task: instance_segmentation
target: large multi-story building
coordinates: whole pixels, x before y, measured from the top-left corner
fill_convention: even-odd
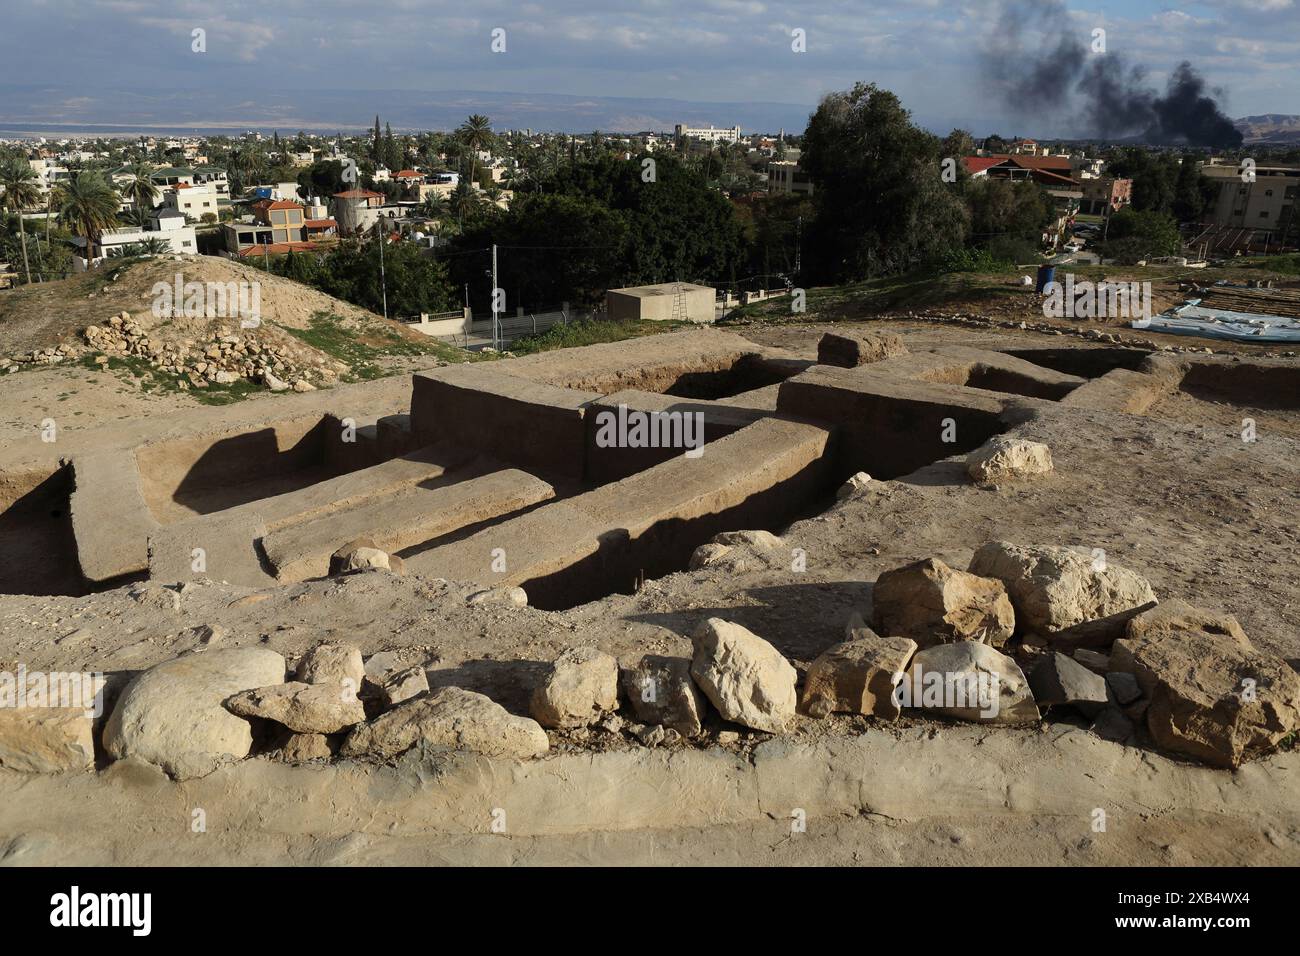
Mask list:
[[[741,128],[737,126],[728,128],[716,128],[711,125],[707,127],[688,127],[683,124],[676,124],[675,133],[676,137],[692,138],[714,143],[726,142],[733,143],[739,142],[741,138]]]
[[[1263,231],[1281,236],[1295,233],[1294,219],[1300,197],[1300,167],[1282,166],[1255,166],[1252,182],[1237,165],[1211,164],[1202,165],[1202,173],[1218,185],[1218,194],[1209,214],[1214,225]]]

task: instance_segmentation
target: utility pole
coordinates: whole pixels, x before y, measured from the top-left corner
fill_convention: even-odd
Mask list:
[[[796,248],[795,267],[794,271],[796,276],[801,275],[801,231],[802,217],[797,215],[796,230]]]
[[[386,280],[384,256],[384,247],[386,243],[386,239],[382,227],[383,221],[382,216],[377,219],[376,224],[379,240],[381,279],[381,289],[383,312],[383,318],[388,319],[386,295]]]
[[[493,348],[499,352],[498,335],[498,308],[497,291],[498,287],[497,260],[497,246],[494,242],[492,249],[492,285],[491,296],[492,314]]]

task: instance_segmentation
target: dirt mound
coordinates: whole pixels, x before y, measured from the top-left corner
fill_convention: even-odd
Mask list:
[[[377,352],[424,352],[434,347],[430,340],[402,325],[295,282],[228,259],[208,256],[171,256],[107,266],[89,274],[22,288],[0,297],[0,371],[32,365],[57,365],[93,354],[100,365],[123,366],[140,375],[150,370],[180,389],[256,383],[276,389],[304,382],[312,387],[372,375],[367,361]]]

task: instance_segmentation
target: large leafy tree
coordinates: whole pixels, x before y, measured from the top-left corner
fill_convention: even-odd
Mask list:
[[[508,308],[547,309],[568,301],[588,306],[601,300],[607,289],[620,283],[629,229],[624,217],[591,198],[573,195],[529,194],[516,199],[507,213],[479,223],[464,234],[459,245],[466,249],[483,248],[495,242],[502,246],[497,283],[506,291]],[[488,289],[483,280],[484,257],[465,254],[451,259],[457,283],[470,286],[472,300],[486,309]]]
[[[971,214],[971,237],[975,245],[986,245],[995,238],[1002,237],[1038,242],[1044,229],[1056,218],[1050,198],[1038,184],[1029,180],[1015,182],[983,177],[969,179],[964,186],[964,192]]]
[[[623,267],[623,285],[673,281],[726,282],[745,254],[742,230],[730,202],[718,190],[710,188],[704,176],[670,155],[641,155],[627,161],[606,153],[594,160],[579,162],[556,175],[545,187],[547,191],[590,198],[621,214],[629,227]]]
[[[1102,250],[1104,257],[1123,263],[1132,263],[1144,258],[1177,254],[1181,247],[1181,240],[1177,225],[1172,216],[1149,210],[1140,210],[1127,207],[1112,214],[1107,229],[1107,238]]]
[[[0,187],[3,191],[0,201],[4,208],[12,211],[16,216],[27,284],[31,283],[30,263],[25,235],[23,212],[26,208],[36,205],[40,198],[39,186],[35,173],[28,162],[16,159],[9,159],[0,165]]]
[[[804,135],[804,153],[801,161],[814,185],[817,214],[810,237],[811,259],[805,255],[805,267],[818,277],[834,281],[848,281],[901,272],[947,253],[961,245],[968,227],[968,213],[953,184],[945,184],[941,176],[939,140],[915,125],[895,95],[872,84],[858,83],[850,91],[830,94],[822,100]]]
[[[87,171],[75,175],[61,187],[59,198],[59,215],[74,235],[82,236],[86,242],[86,258],[87,264],[93,261],[99,236],[116,223],[116,214],[120,201],[118,195],[98,173]]]

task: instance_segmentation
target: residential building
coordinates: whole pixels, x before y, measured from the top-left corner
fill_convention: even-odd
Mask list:
[[[223,229],[226,251],[241,256],[251,247],[278,246],[293,247],[297,244],[308,242],[309,236],[307,210],[300,204],[283,200],[272,200],[268,198],[258,201],[251,206],[252,218],[224,224]],[[327,235],[328,229],[320,226],[318,233]]]
[[[188,168],[174,167],[164,167],[154,171],[150,177],[154,183],[160,186],[174,186],[179,184],[192,185],[194,181],[194,171]]]
[[[787,161],[773,161],[768,164],[768,193],[813,195],[814,188],[807,172],[802,170],[797,162]]]
[[[1200,171],[1218,185],[1218,194],[1209,215],[1211,223],[1221,226],[1259,230],[1286,235],[1294,235],[1294,220],[1300,196],[1300,167],[1284,166],[1255,166],[1253,182],[1243,181],[1242,171],[1234,164],[1206,163]]]
[[[195,229],[186,224],[183,214],[173,209],[162,209],[152,217],[149,228],[127,227],[105,231],[99,238],[97,244],[97,256],[94,262],[100,262],[114,250],[151,239],[161,239],[167,242],[171,253],[193,255],[198,253]],[[80,251],[81,259],[85,258],[86,240],[82,237],[73,237],[73,243]]]
[[[1080,211],[1085,214],[1106,216],[1130,204],[1132,200],[1132,180],[1126,178],[1104,177],[1102,178],[1085,178],[1080,181],[1082,192]]]
[[[335,194],[331,197],[334,214],[340,233],[348,235],[366,231],[374,225],[380,214],[380,207],[384,205],[385,198],[383,194],[363,189],[351,189]]]
[[[199,220],[206,214],[217,215],[219,211],[219,200],[215,186],[211,183],[198,184],[182,182],[162,191],[162,207],[176,211],[195,220]]]
[[[230,199],[228,175],[226,170],[220,167],[206,166],[204,168],[193,170],[192,182],[196,185],[211,184],[220,203],[228,203]]]

